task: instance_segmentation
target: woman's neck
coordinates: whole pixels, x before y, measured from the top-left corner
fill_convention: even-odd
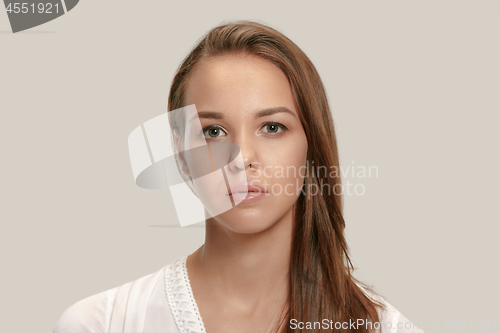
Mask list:
[[[247,234],[234,232],[212,219],[206,220],[206,229],[205,244],[188,257],[187,266],[195,297],[213,298],[222,297],[227,301],[245,312],[252,313],[258,308],[272,304],[281,306],[286,299],[289,284],[288,279],[293,217],[293,207],[288,213],[266,230],[256,233]]]

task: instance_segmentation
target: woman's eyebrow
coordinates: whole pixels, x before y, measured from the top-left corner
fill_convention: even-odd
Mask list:
[[[190,122],[197,118],[214,119],[223,119],[223,114],[218,112],[208,111],[200,111],[191,118]]]
[[[271,108],[268,108],[260,111],[255,114],[255,118],[261,118],[259,117],[269,116],[278,113],[285,112],[283,113],[288,113],[295,117],[296,117],[295,113],[290,110],[289,108],[285,107],[275,107]]]

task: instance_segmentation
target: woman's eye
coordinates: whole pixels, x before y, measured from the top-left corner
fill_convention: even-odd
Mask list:
[[[219,127],[215,126],[209,126],[202,130],[202,131],[205,135],[206,138],[215,138],[223,136],[225,136],[225,132]]]
[[[270,123],[265,124],[263,128],[267,129],[267,133],[272,134],[277,134],[287,129],[284,125],[279,123],[272,122]]]

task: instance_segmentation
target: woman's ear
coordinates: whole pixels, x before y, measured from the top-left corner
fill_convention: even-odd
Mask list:
[[[173,132],[175,151],[177,154],[182,173],[189,177],[191,176],[190,171],[188,167],[187,161],[185,159],[183,144],[181,141],[181,136],[177,128],[176,127],[173,131]]]

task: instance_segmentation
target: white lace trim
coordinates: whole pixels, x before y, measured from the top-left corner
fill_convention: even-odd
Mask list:
[[[181,333],[206,333],[206,331],[195,300],[192,291],[186,265],[187,256],[178,259],[172,264],[167,266],[165,272],[165,290],[170,308],[177,327]]]

